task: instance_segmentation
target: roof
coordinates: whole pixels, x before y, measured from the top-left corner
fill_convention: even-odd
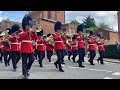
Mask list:
[[[98,30],[101,29],[112,32],[117,33],[119,31],[116,31],[108,29],[99,28]]]
[[[55,23],[58,21],[51,19],[44,18],[40,19],[43,20]],[[62,24],[64,24],[63,22]]]

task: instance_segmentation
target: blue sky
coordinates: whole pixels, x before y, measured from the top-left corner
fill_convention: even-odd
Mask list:
[[[116,32],[118,30],[117,15],[117,11],[66,11],[65,16],[65,20],[66,22],[70,22],[72,20],[79,20],[77,21],[82,22],[83,18],[84,18],[89,15],[90,15],[94,18],[95,18],[96,23],[97,25],[102,22],[106,23],[107,24],[111,27],[113,27]],[[0,11],[0,21],[2,21],[4,19],[11,19],[9,20],[14,21],[21,22],[23,17],[27,12],[28,11]]]

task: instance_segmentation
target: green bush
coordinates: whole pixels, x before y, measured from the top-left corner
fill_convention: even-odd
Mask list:
[[[119,59],[119,55],[117,49],[117,45],[116,44],[114,45],[105,45],[104,48],[105,46],[104,58],[110,58],[115,59]]]

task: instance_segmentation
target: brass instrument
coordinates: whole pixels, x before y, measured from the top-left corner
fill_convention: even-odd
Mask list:
[[[54,45],[54,39],[52,35],[51,35],[44,40],[47,42],[49,42],[47,43],[53,47]]]
[[[1,36],[3,37],[3,41],[4,41],[8,40],[9,34],[8,35],[9,30],[4,30],[6,31],[3,31],[0,35]]]
[[[66,45],[67,43],[70,47],[72,44],[72,38],[70,36],[70,38],[66,40]]]
[[[42,26],[39,24],[37,24],[32,27],[32,32],[40,32],[42,30]]]

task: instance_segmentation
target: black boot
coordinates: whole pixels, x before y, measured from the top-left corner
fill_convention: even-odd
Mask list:
[[[49,59],[49,62],[51,62],[51,59]]]
[[[98,64],[99,63],[99,59],[97,59]]]
[[[55,67],[58,69],[57,63],[54,63]]]
[[[65,71],[61,69],[58,71],[63,72]]]

